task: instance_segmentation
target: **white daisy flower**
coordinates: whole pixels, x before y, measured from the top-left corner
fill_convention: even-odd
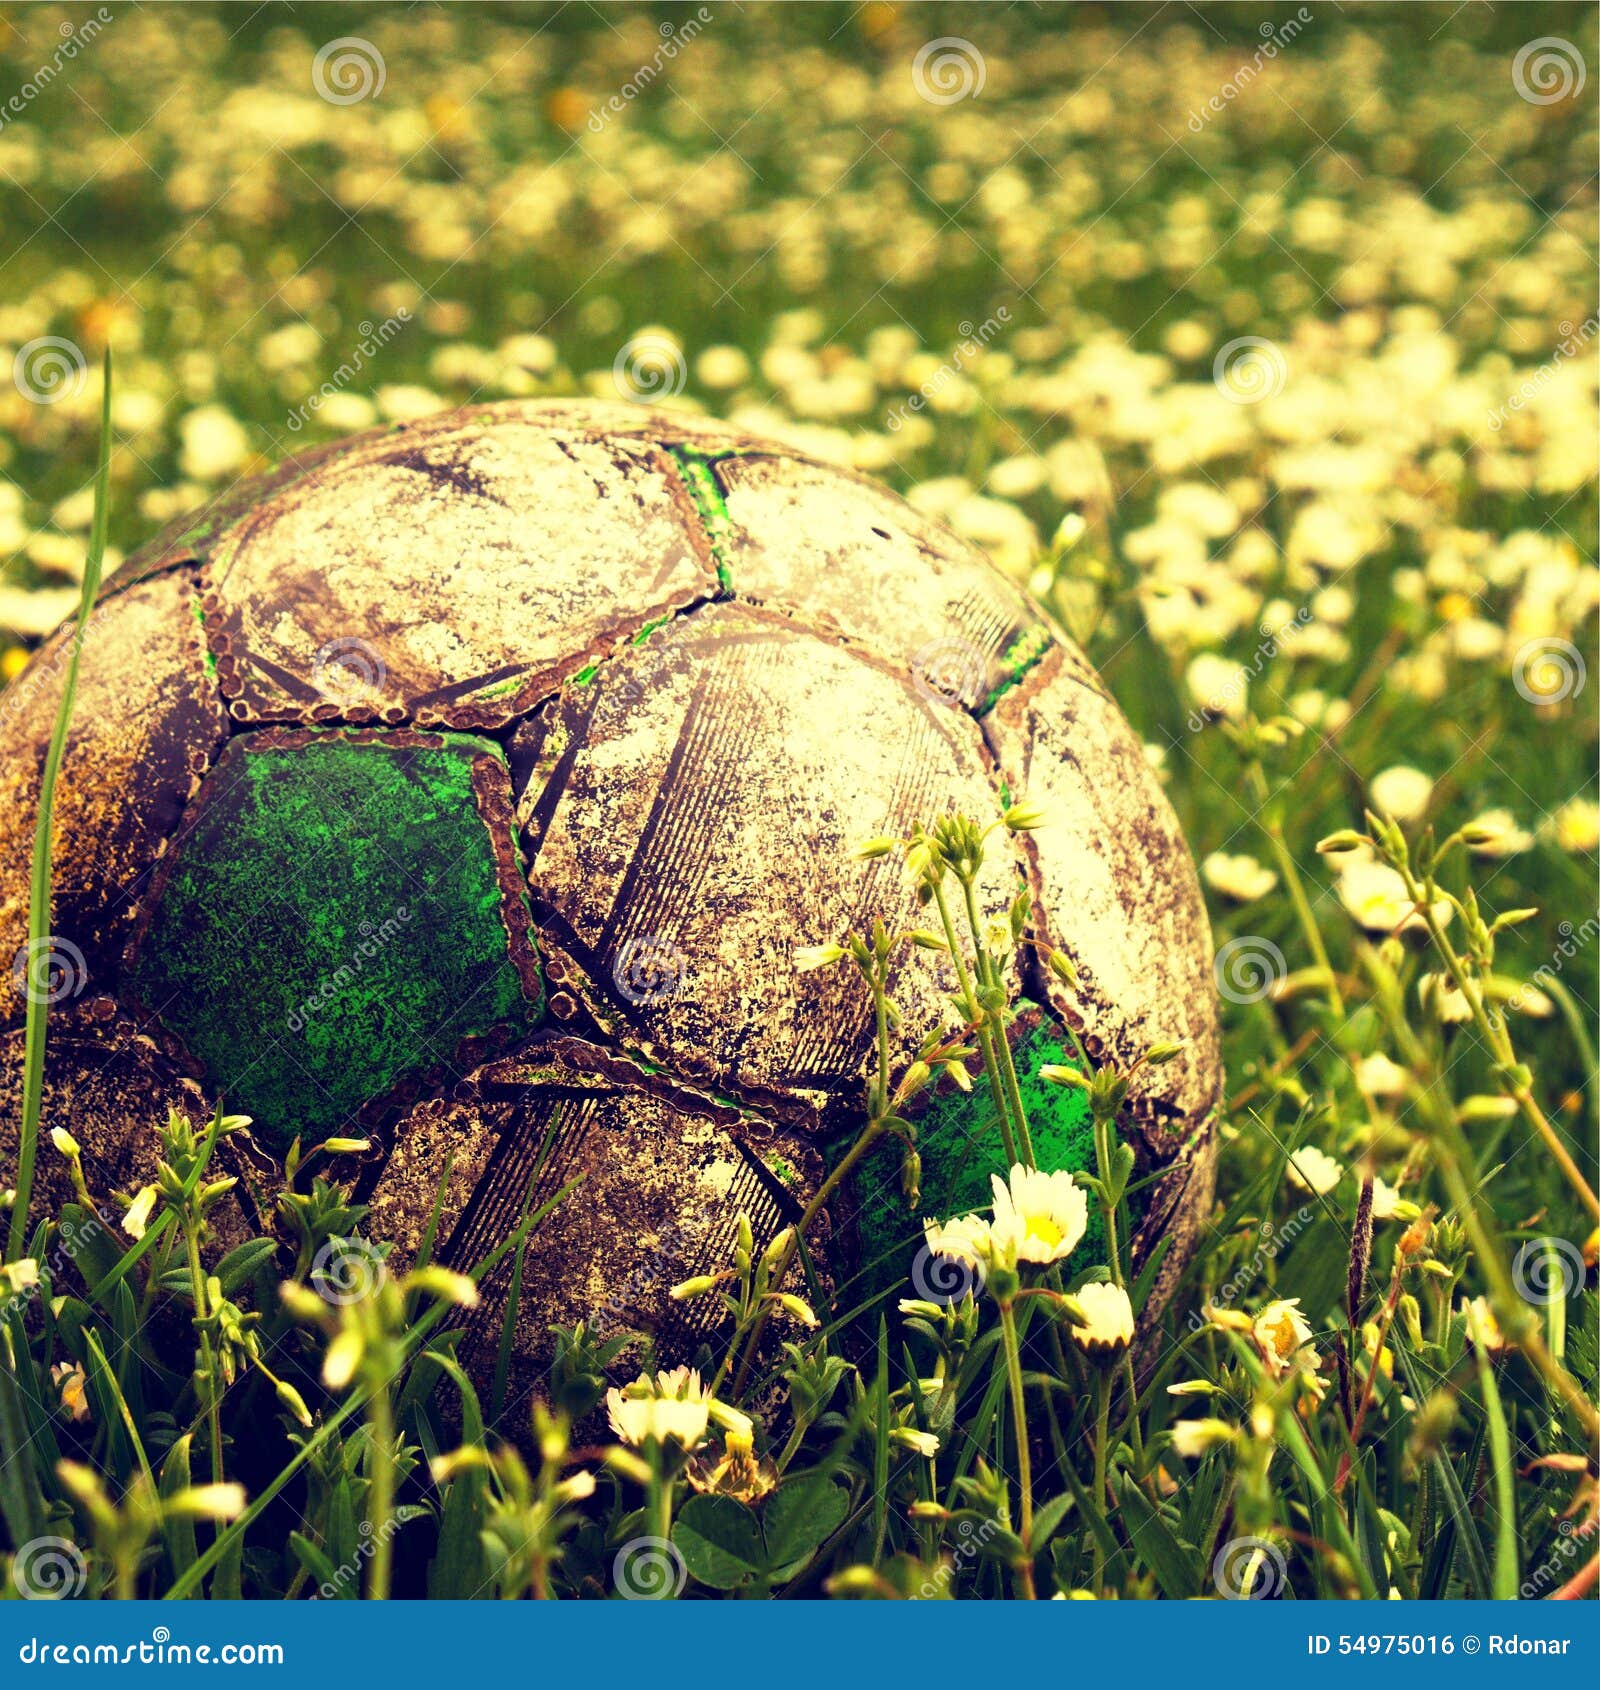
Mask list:
[[[1311,1328],[1300,1312],[1299,1299],[1275,1300],[1260,1311],[1253,1324],[1253,1332],[1274,1371],[1280,1373],[1302,1361],[1302,1351],[1312,1338]]]
[[[1013,1260],[1045,1265],[1066,1259],[1081,1241],[1087,1226],[1087,1196],[1067,1171],[1046,1172],[1019,1164],[1012,1166],[1008,1184],[991,1175],[994,1198],[993,1232],[1011,1246]]]
[[[1295,1151],[1289,1159],[1288,1168],[1290,1179],[1300,1190],[1316,1196],[1325,1195],[1336,1188],[1343,1174],[1343,1165],[1317,1147],[1306,1145]]]
[[[1369,794],[1373,809],[1399,823],[1406,824],[1420,820],[1426,810],[1435,787],[1432,778],[1417,768],[1407,765],[1395,765],[1381,771],[1370,783]]]
[[[1422,929],[1426,925],[1421,912],[1409,894],[1402,876],[1385,864],[1355,861],[1342,865],[1339,883],[1339,896],[1346,909],[1362,927],[1371,932],[1389,934]],[[1441,898],[1432,904],[1432,912],[1441,925],[1447,925],[1453,912],[1448,901]]]
[[[631,1386],[609,1390],[606,1401],[610,1426],[622,1442],[634,1447],[672,1442],[687,1452],[696,1448],[704,1441],[711,1421],[744,1436],[753,1430],[747,1416],[718,1402],[705,1387],[697,1370],[681,1366],[650,1376],[642,1373]]]
[[[1207,884],[1220,893],[1241,903],[1255,902],[1270,893],[1278,883],[1278,875],[1251,855],[1214,852],[1207,856],[1202,863],[1202,873]]]

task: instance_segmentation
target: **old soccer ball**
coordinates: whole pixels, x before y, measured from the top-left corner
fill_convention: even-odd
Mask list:
[[[1074,990],[1024,961],[1012,1041],[1042,1162],[1081,1168],[1090,1143],[1081,1093],[1037,1083],[1040,1066],[1070,1060],[1066,1021],[1096,1058],[1130,1061],[1155,1041],[1182,1041],[1179,1059],[1140,1075],[1125,1116],[1144,1178],[1135,1261],[1171,1234],[1152,1302],[1165,1297],[1210,1203],[1218,1064],[1209,930],[1188,851],[1140,745],[1087,662],[979,554],[869,480],[722,426],[632,407],[517,403],[472,408],[317,449],[241,486],[132,556],[107,582],[91,624],[57,802],[51,939],[27,946],[28,868],[38,789],[71,630],[49,639],[0,704],[0,956],[0,1153],[13,1166],[27,996],[52,1000],[45,1111],[80,1139],[92,1192],[130,1191],[148,1176],[169,1103],[198,1116],[220,1099],[254,1125],[222,1150],[239,1177],[237,1225],[269,1229],[283,1155],[295,1139],[368,1138],[371,1148],[319,1161],[370,1207],[365,1231],[408,1255],[431,1227],[442,1260],[471,1267],[575,1174],[584,1179],[535,1232],[523,1270],[517,1351],[533,1367],[557,1324],[651,1329],[668,1355],[694,1338],[700,1305],[669,1302],[673,1282],[726,1261],[738,1214],[767,1236],[797,1215],[859,1123],[874,1018],[852,971],[797,972],[795,950],[871,924],[919,925],[903,866],[854,851],[951,810],[988,820],[1011,794],[1048,803],[1055,824],[1027,836],[994,835],[981,893],[988,917],[1031,888],[1033,934],[1075,962]],[[896,1281],[926,1269],[890,1157],[846,1186],[813,1241],[842,1309],[888,1264]],[[923,1214],[981,1206],[1002,1154],[979,1087],[923,1099]],[[917,951],[895,978],[900,1062],[947,1011],[947,959]],[[510,1261],[491,1278],[463,1350],[469,1361],[494,1354]],[[38,1189],[59,1199],[66,1169],[46,1141]]]

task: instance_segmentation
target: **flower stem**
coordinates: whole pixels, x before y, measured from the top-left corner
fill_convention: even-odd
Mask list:
[[[1539,1325],[1513,1287],[1494,1230],[1480,1211],[1478,1189],[1463,1170],[1471,1161],[1470,1151],[1436,1074],[1417,1091],[1417,1106],[1427,1126],[1437,1165],[1456,1214],[1466,1232],[1488,1286],[1494,1311],[1508,1337],[1517,1344],[1552,1394],[1567,1404],[1591,1444],[1600,1436],[1600,1415],[1571,1375],[1548,1350]],[[1403,1057],[1419,1074],[1432,1065],[1394,996],[1393,982],[1369,950],[1365,963],[1378,988],[1375,999]]]
[[[1105,1509],[1110,1391],[1110,1375],[1103,1372],[1097,1380],[1097,1403],[1094,1454],[1094,1504],[1103,1514]],[[1093,1579],[1096,1596],[1100,1593],[1103,1585],[1105,1555],[1099,1533],[1093,1533]]]
[[[217,1363],[208,1333],[202,1324],[200,1332],[202,1363],[206,1378],[206,1409],[212,1483],[224,1483],[224,1463],[220,1417],[220,1395],[218,1390]],[[201,1259],[198,1228],[186,1210],[179,1215],[184,1234],[196,1323],[202,1323],[210,1316],[205,1271]]]
[[[955,930],[942,882],[934,881],[933,887],[934,896],[956,971],[961,993],[967,1007],[968,1019],[975,1027],[1008,1166],[1017,1160],[1016,1149],[1008,1118],[1008,1109],[992,1039],[985,1014],[978,1000]]]
[[[1421,886],[1407,865],[1400,868],[1411,896],[1426,924],[1434,945],[1443,959],[1454,984],[1467,1003],[1478,1029],[1504,1071],[1513,1071],[1517,1065],[1514,1050],[1502,1019],[1497,1015],[1491,1017],[1476,984],[1448,938],[1434,910],[1430,887]],[[1545,1144],[1565,1178],[1593,1217],[1600,1220],[1600,1201],[1527,1085],[1509,1074],[1501,1083]]]
[[[1037,1167],[1037,1162],[1009,1042],[1003,1027],[996,1027],[995,1044],[999,1053],[1004,1085],[1013,1110],[1020,1158],[1028,1167]]]
[[[1106,1238],[1107,1262],[1114,1284],[1124,1288],[1124,1276],[1121,1264],[1115,1203],[1103,1200],[1101,1206]],[[1108,1189],[1113,1167],[1111,1148],[1111,1123],[1097,1112],[1093,1125],[1098,1171],[1103,1188]]]
[[[1004,1023],[997,1011],[984,1011],[985,1017],[1006,1103],[1011,1113],[1010,1126],[1015,1139],[1016,1153],[1012,1159],[1019,1159],[1029,1167],[1037,1166]],[[974,880],[969,874],[961,877],[968,923],[972,934],[975,964],[981,985],[993,989],[1000,985],[998,973],[983,941],[976,901]]]
[[[1260,761],[1253,758],[1249,765],[1251,782],[1262,807],[1261,826],[1316,964],[1326,977],[1328,1005],[1335,1015],[1342,1018],[1347,1011],[1327,950],[1294,858],[1287,845],[1281,824],[1269,809],[1270,789]]]
[[[653,1478],[652,1515],[657,1534],[664,1540],[669,1540],[672,1520],[672,1489],[661,1471],[661,1464],[658,1456]]]
[[[810,1421],[798,1416],[776,1464],[778,1472],[783,1473],[801,1446]]]
[[[1024,1548],[1024,1560],[1018,1569],[1027,1596],[1031,1599],[1035,1595],[1032,1564],[1033,1547],[1032,1543],[1033,1509],[1030,1441],[1026,1417],[1023,1380],[1014,1306],[1009,1300],[999,1305],[1010,1390],[1019,1469],[1020,1507],[1020,1534]]]
[[[880,1121],[870,1121],[849,1151],[824,1179],[795,1225],[793,1237],[770,1276],[770,1285],[780,1287],[797,1250],[802,1237],[842,1182],[882,1134],[884,1129]],[[761,1310],[751,1327],[734,1379],[733,1396],[737,1400],[743,1392],[760,1341],[771,1313],[771,1303],[763,1303]],[[718,1382],[727,1372],[730,1359],[726,1358],[717,1376]],[[716,1394],[716,1380],[711,1390]]]
[[[370,1459],[371,1463],[367,1514],[372,1533],[372,1554],[368,1594],[370,1600],[387,1600],[390,1594],[391,1574],[391,1544],[390,1517],[392,1513],[395,1485],[393,1413],[387,1378],[372,1395],[369,1406]]]

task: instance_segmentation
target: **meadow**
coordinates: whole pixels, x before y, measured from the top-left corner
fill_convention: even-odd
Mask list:
[[[575,1333],[540,1410],[482,1401],[444,1338],[471,1282],[429,1265],[336,1304],[304,1287],[318,1248],[362,1226],[332,1186],[285,1190],[279,1247],[257,1240],[206,1272],[207,1164],[228,1121],[173,1122],[161,1189],[113,1196],[134,1218],[56,1284],[62,1214],[11,1225],[0,1381],[0,1501],[17,1595],[1113,1597],[1595,1597],[1597,1567],[1597,777],[1595,18],[1586,6],[900,6],[24,7],[0,16],[0,669],[9,681],[83,588],[164,523],[305,444],[483,399],[584,394],[699,410],[877,476],[983,549],[1077,637],[1138,731],[1184,825],[1211,905],[1227,1072],[1217,1206],[1150,1360],[1135,1376],[1111,1297],[997,1255],[972,1299],[909,1310],[906,1340],[851,1350],[820,1308],[757,1391],[737,1361],[785,1285],[786,1256],[703,1263],[729,1308],[704,1372],[616,1391],[649,1357]],[[93,539],[104,352],[114,356],[106,545]],[[1119,1218],[1115,1094],[1105,1085],[1097,1205]],[[194,1371],[174,1370],[140,1334],[194,1331]],[[1018,1272],[1047,1343],[1016,1343]],[[1143,1286],[1122,1263],[1090,1282],[1137,1304]],[[44,1120],[38,1154],[71,1157],[70,1121]]]

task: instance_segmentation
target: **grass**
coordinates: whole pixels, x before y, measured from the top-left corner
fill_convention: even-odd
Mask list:
[[[0,609],[17,655],[152,526],[303,440],[482,396],[618,391],[612,365],[659,370],[674,396],[878,473],[984,546],[1080,637],[1151,749],[1205,872],[1218,944],[1228,1079],[1218,1206],[1146,1367],[1134,1376],[1107,1315],[1150,1289],[1130,1268],[1117,1073],[1090,1073],[1098,1157],[1082,1199],[1120,1246],[1102,1275],[1009,1256],[1004,1227],[951,1235],[951,1265],[986,1270],[973,1296],[847,1335],[821,1304],[760,1342],[781,1297],[809,1292],[803,1237],[704,1264],[690,1292],[720,1311],[698,1393],[635,1344],[581,1329],[563,1339],[541,1411],[479,1394],[453,1356],[459,1309],[541,1216],[468,1275],[388,1272],[345,1193],[301,1167],[286,1175],[273,1238],[210,1249],[214,1147],[232,1123],[174,1120],[152,1194],[90,1192],[52,1216],[28,1195],[44,1008],[30,1004],[22,1141],[6,1249],[0,1484],[11,1584],[107,1595],[613,1595],[1581,1597],[1595,1594],[1595,728],[1587,687],[1596,657],[1591,99],[1525,100],[1511,70],[1524,39],[1559,36],[1594,68],[1593,17],[1575,7],[1323,17],[1196,130],[1187,121],[1259,46],[1256,10],[1075,18],[1065,30],[961,7],[721,14],[621,114],[587,120],[656,48],[656,13],[364,14],[386,72],[379,98],[336,107],[310,92],[309,56],[345,23],[127,14],[72,72],[94,118],[58,89],[0,131],[10,346],[55,335],[78,354],[56,402],[8,396],[0,417],[0,526],[14,555]],[[1030,1129],[981,990],[1007,964],[946,899],[942,936],[970,966],[967,1022],[1010,1154],[1026,1165]],[[909,64],[930,36],[970,39],[986,67],[982,92],[948,106],[916,97]],[[881,1066],[858,1142],[913,1164],[901,1109],[917,1081]],[[54,10],[9,25],[14,83],[53,50]],[[877,936],[836,962],[884,988]],[[118,350],[116,395],[89,368],[103,345]],[[50,929],[38,853],[30,937]],[[89,147],[49,145],[67,124],[91,128]]]
[[[110,356],[108,351],[104,371],[99,463],[95,479],[93,516],[78,613],[71,642],[66,676],[40,781],[31,865],[26,966],[32,972],[35,957],[49,951],[51,940],[52,847],[55,793],[77,690],[83,650],[101,578],[109,503],[110,429]],[[33,1181],[42,1099],[48,995],[30,992],[27,1001],[23,1085],[15,1187],[4,1254],[6,1263],[14,1263],[22,1256]]]

